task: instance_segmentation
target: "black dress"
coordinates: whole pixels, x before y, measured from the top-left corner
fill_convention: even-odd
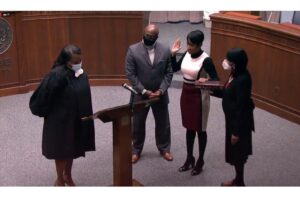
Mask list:
[[[225,159],[227,163],[233,164],[242,164],[246,162],[249,155],[252,155],[252,131],[254,131],[254,120],[253,115],[254,105],[251,96],[252,81],[249,73],[246,69],[246,71],[233,78],[233,80],[221,91],[214,93],[219,97],[223,97],[222,105],[225,116],[225,126],[226,131],[225,150]],[[232,134],[239,137],[239,142],[233,146],[231,143],[231,138]]]
[[[51,70],[48,76],[47,88],[45,92],[48,92],[49,96],[49,113],[44,117],[44,121],[42,143],[42,154],[49,159],[72,159],[84,156],[86,151],[95,151],[95,138],[94,123],[92,120],[88,121],[81,121],[82,117],[91,115],[93,112],[92,107],[90,87],[87,76],[84,72],[77,79],[72,70],[64,66],[58,66]]]

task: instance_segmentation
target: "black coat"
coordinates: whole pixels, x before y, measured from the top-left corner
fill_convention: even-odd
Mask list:
[[[44,121],[42,143],[42,152],[45,157],[49,159],[69,159],[84,156],[86,151],[91,151],[95,150],[95,137],[94,124],[93,120],[81,122],[81,118],[93,114],[92,110],[91,93],[87,75],[84,73],[77,78],[74,76],[74,72],[70,69],[64,66],[59,66],[51,70],[51,71],[48,75],[48,80],[45,92],[49,93],[49,113],[44,117]]]
[[[220,92],[214,93],[218,96],[223,98],[222,105],[225,116],[226,135],[225,148],[225,156],[226,162],[231,164],[246,163],[248,156],[252,154],[252,131],[254,131],[254,119],[253,115],[254,105],[251,96],[252,81],[249,72],[246,70],[245,72],[240,74],[231,81],[227,87],[226,87]],[[231,136],[232,134],[240,138],[238,143],[234,145],[231,144]]]

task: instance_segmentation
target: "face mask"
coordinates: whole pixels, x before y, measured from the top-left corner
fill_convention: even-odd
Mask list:
[[[147,46],[151,46],[156,42],[157,38],[150,38],[143,36],[143,40],[145,45]]]
[[[223,69],[226,70],[231,70],[232,68],[231,64],[230,66],[227,60],[225,58],[222,63]]]
[[[72,65],[72,70],[76,72],[77,71],[82,68],[82,60],[80,63]]]

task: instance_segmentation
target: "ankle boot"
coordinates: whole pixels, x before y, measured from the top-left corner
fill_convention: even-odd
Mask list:
[[[191,175],[194,176],[199,174],[203,171],[202,170],[204,163],[203,159],[198,159],[196,165],[192,171],[191,170]]]
[[[186,159],[186,160],[183,166],[181,166],[178,170],[179,172],[183,172],[188,170],[192,168],[194,168],[195,164],[195,159],[192,155],[192,157]]]

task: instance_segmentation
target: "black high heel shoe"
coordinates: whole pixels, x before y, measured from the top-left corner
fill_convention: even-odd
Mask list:
[[[195,176],[201,173],[203,169],[204,161],[199,159],[198,158],[196,165],[192,171],[191,170],[191,175],[194,176]]]
[[[187,158],[183,166],[181,166],[178,170],[179,172],[183,172],[188,170],[192,168],[194,168],[195,164],[195,158],[193,157],[189,158]]]

